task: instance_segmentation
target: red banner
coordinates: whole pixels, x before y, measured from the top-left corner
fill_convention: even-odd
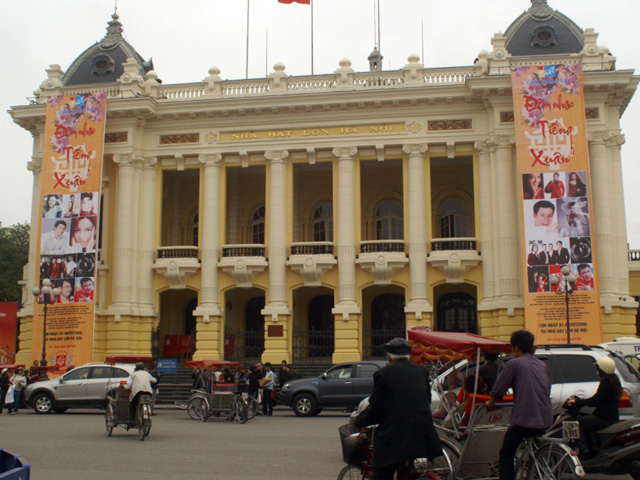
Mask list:
[[[310,1],[312,0],[277,0],[280,2],[278,3],[289,4],[296,3],[310,5]]]
[[[0,364],[12,364],[15,362],[17,326],[17,320],[18,302],[0,302]]]
[[[521,207],[526,328],[534,332],[538,343],[566,343],[569,337],[566,325],[570,324],[570,339],[572,343],[599,344],[602,340],[595,244],[593,240],[593,208],[590,181],[583,84],[582,64],[553,65],[512,67],[512,79],[516,133],[518,175],[521,198]],[[571,280],[576,280],[575,287],[570,287]],[[565,305],[569,291],[569,307]]]
[[[41,295],[35,307],[32,343],[32,360],[41,360],[46,301],[46,360],[50,366],[66,367],[71,364],[79,365],[92,360],[94,318],[94,296],[97,261],[100,197],[107,93],[94,94],[57,96],[49,99],[46,112],[41,182],[39,240],[38,244],[40,289],[48,279],[51,289],[57,288],[61,291],[58,297]]]

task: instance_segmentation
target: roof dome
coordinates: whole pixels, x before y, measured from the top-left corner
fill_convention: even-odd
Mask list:
[[[71,85],[105,83],[114,83],[124,72],[123,63],[129,58],[133,58],[140,66],[140,76],[153,69],[152,59],[146,62],[122,36],[123,29],[118,16],[115,12],[108,23],[107,32],[104,38],[87,49],[75,60],[66,72],[63,79],[63,85]]]
[[[506,49],[513,56],[525,56],[579,53],[583,48],[583,31],[578,25],[566,16],[548,5],[547,0],[532,0],[530,8],[516,19],[508,28],[504,34],[507,40]]]

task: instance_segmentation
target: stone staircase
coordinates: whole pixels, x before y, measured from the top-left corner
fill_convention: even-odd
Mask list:
[[[192,369],[179,364],[176,373],[163,373],[160,379],[159,388],[159,394],[157,400],[157,404],[172,405],[177,401],[184,401],[190,396],[190,392],[192,385]],[[299,378],[311,378],[320,375],[330,367],[331,363],[300,363],[294,365],[295,369],[299,375]],[[276,382],[278,377],[279,366],[275,366],[274,370],[276,374]]]

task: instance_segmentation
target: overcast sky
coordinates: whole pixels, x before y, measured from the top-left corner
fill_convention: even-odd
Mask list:
[[[145,59],[152,57],[156,71],[165,84],[202,81],[213,64],[220,67],[222,79],[245,78],[247,0],[118,0],[117,6],[127,39]],[[106,24],[114,10],[114,0],[3,0],[0,59],[0,105],[5,112],[12,105],[24,105],[46,76],[45,69],[51,64],[58,64],[65,70],[87,48],[104,36]],[[495,32],[503,32],[516,17],[529,7],[529,0],[381,0],[381,49],[384,56],[384,70],[402,68],[411,52],[422,56],[421,24],[424,24],[424,64],[428,67],[471,65],[480,50],[491,50],[490,40]],[[311,73],[310,50],[310,7],[296,4],[286,5],[274,0],[250,0],[249,78],[264,77],[276,61],[284,62],[288,75],[307,75]],[[334,72],[341,58],[348,57],[357,71],[368,71],[367,57],[374,47],[374,0],[314,0],[315,36],[315,74]],[[549,4],[571,18],[582,28],[592,27],[600,33],[598,44],[607,46],[616,57],[618,70],[640,68],[640,0],[549,0]],[[5,226],[30,220],[32,175],[26,168],[32,152],[31,134],[12,123],[9,115],[3,112],[0,116],[0,139],[3,173],[0,177],[0,222]],[[622,149],[629,247],[640,249],[640,189],[640,92],[637,92],[621,122],[627,141]],[[265,41],[268,32],[268,50]]]

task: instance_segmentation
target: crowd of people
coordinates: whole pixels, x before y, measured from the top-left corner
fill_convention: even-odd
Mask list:
[[[23,396],[24,391],[27,385],[40,380],[41,373],[37,359],[29,370],[19,367],[12,372],[7,368],[3,368],[0,374],[0,415],[5,415],[5,406],[8,414],[17,414],[20,408],[25,408],[25,400]]]

